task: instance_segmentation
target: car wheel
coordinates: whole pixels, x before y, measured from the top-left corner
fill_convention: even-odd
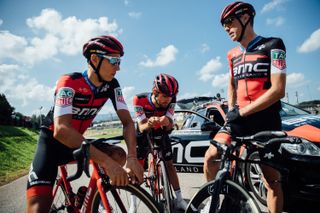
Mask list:
[[[248,184],[250,189],[253,193],[260,203],[266,206],[267,204],[267,190],[263,182],[262,178],[263,174],[261,168],[258,164],[254,164],[248,163],[246,168],[246,172],[248,180]],[[250,160],[260,160],[259,155],[260,154],[256,151],[250,154],[248,158]]]

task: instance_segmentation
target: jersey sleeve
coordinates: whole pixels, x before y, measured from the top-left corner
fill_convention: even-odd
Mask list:
[[[284,44],[282,40],[278,38],[275,38],[272,43],[270,50],[270,57],[271,63],[270,61],[271,67],[270,72],[271,74],[280,73],[286,73],[286,49]]]
[[[139,102],[139,98],[136,96],[134,96],[133,101],[134,112],[136,117],[137,121],[140,122],[145,119],[146,119],[146,116],[143,108]]]
[[[176,103],[171,103],[169,106],[167,111],[165,115],[173,121],[174,121],[174,111]]]
[[[72,114],[73,98],[74,100],[75,91],[73,87],[73,81],[70,76],[63,76],[58,80],[55,91],[54,106],[54,118],[64,115],[68,114]]]
[[[111,90],[110,98],[114,107],[115,111],[123,109],[126,110],[128,110],[128,108],[123,96],[122,91],[122,90],[118,81],[114,78],[111,82],[112,85]]]

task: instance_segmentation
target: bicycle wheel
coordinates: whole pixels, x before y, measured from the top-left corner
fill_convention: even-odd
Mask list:
[[[69,199],[68,199],[67,195],[62,179],[58,178],[57,178],[54,186],[53,195],[53,201],[50,209],[50,213],[59,213],[68,212],[68,209],[67,209],[70,203]]]
[[[130,212],[134,212],[141,213],[139,212],[148,213],[160,213],[161,211],[159,206],[154,200],[151,195],[139,186],[130,184],[123,187],[118,186],[107,189],[106,194],[108,200],[113,213],[122,212],[129,212],[130,207],[135,210]],[[105,209],[101,201],[101,198],[98,190],[96,190],[93,200],[92,208],[91,212],[94,213],[105,212]],[[135,198],[134,205],[132,202],[132,194]]]
[[[260,210],[256,202],[241,186],[230,180],[226,180],[221,189],[219,194],[219,198],[216,212],[222,213],[226,213],[230,212],[235,213],[260,213]],[[211,199],[211,194],[215,181],[211,181],[204,185],[200,189],[193,197],[189,203],[186,211],[187,213],[196,212],[209,212],[209,209],[204,207],[210,207],[206,205]],[[216,200],[212,202],[217,202]]]
[[[160,174],[157,175],[160,175],[160,185],[161,183],[160,190],[160,201],[163,205],[164,209],[164,213],[165,212],[169,213],[172,212],[173,206],[173,200],[171,194],[171,190],[170,183],[168,179],[167,169],[166,168],[165,163],[164,161],[160,161]]]

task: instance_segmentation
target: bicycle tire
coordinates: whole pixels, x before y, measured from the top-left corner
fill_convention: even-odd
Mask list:
[[[113,186],[106,191],[107,197],[111,208],[113,213],[122,212],[128,212],[130,205],[130,196],[133,195],[136,197],[136,202],[137,206],[136,213],[142,212],[147,213],[151,212],[154,213],[158,213],[162,212],[159,205],[156,203],[149,193],[139,186],[130,184],[126,186]],[[98,189],[94,192],[94,199],[93,197],[91,212],[94,213],[105,212],[104,206],[102,204],[100,195]],[[123,205],[125,209],[122,211],[120,208],[121,204],[117,203],[116,198],[113,194],[115,191],[119,195]]]
[[[226,180],[222,187],[219,193],[219,201],[218,208],[215,212],[224,213],[230,212],[235,213],[260,213],[260,210],[256,202],[245,189],[236,183],[230,180]],[[217,183],[215,181],[211,181],[202,186],[198,192],[194,195],[188,205],[186,212],[189,213],[196,212],[200,212],[204,207],[208,201],[211,197],[210,191],[213,187],[212,186]]]
[[[160,191],[162,195],[161,202],[163,204],[164,210],[165,213],[171,213],[173,208],[172,198],[171,193],[171,188],[170,183],[168,179],[168,175],[165,163],[164,161],[160,161],[160,181],[162,190]]]
[[[67,195],[65,188],[64,184],[63,186],[63,181],[59,178],[57,178],[55,182],[53,193],[54,191],[54,194],[53,201],[49,212],[52,213],[59,213],[68,212],[68,208],[66,204],[70,202]]]

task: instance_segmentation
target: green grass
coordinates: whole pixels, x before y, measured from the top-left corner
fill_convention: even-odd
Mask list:
[[[34,132],[26,128],[15,127],[9,126],[0,126],[0,186],[11,181],[27,173],[31,162],[33,158],[36,147],[38,134],[37,132]]]

